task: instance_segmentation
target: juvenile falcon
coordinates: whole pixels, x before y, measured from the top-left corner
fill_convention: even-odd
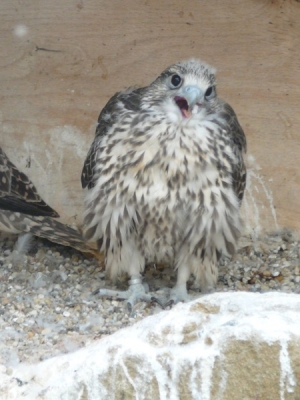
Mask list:
[[[222,255],[233,256],[241,230],[240,207],[246,183],[246,171],[242,155],[246,150],[246,139],[235,113],[229,104],[218,98],[216,88],[215,69],[203,62],[193,59],[172,65],[163,71],[153,83],[144,88],[131,88],[115,94],[100,113],[95,137],[85,161],[81,179],[83,188],[87,187],[84,217],[84,233],[87,240],[96,240],[100,251],[105,251],[106,269],[112,279],[122,272],[129,273],[129,289],[125,292],[100,290],[100,295],[116,295],[127,300],[130,309],[138,300],[150,301],[150,296],[144,292],[141,275],[147,262],[171,263],[178,271],[177,282],[171,293],[171,300],[179,301],[188,299],[186,284],[190,274],[194,275],[203,293],[209,291],[216,285],[218,274],[218,261]]]
[[[91,252],[82,237],[81,233],[74,229],[53,219],[59,217],[58,213],[48,205],[44,201],[38,193],[36,188],[28,177],[15,166],[0,147],[0,231],[18,234],[29,234],[22,237],[29,239],[31,235],[39,236],[60,244],[73,247],[81,251],[87,252]]]

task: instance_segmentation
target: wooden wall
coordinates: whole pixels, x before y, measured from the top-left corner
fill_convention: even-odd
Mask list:
[[[116,91],[134,84],[146,85],[171,63],[191,57],[200,58],[217,67],[219,95],[233,106],[247,135],[249,175],[247,193],[243,208],[247,229],[272,231],[280,227],[300,228],[300,2],[295,0],[187,0],[183,1],[175,0],[12,0],[0,2],[0,44],[1,48],[0,69],[0,130],[1,144],[11,159],[32,178],[45,200],[60,213],[63,221],[81,223],[82,197],[80,178],[82,164],[93,137],[96,122],[100,109]]]

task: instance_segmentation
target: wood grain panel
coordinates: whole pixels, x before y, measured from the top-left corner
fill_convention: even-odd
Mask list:
[[[30,176],[46,200],[61,214],[63,221],[81,223],[82,195],[80,184],[80,174],[83,161],[93,137],[95,125],[100,109],[115,91],[135,84],[144,85],[149,83],[167,66],[175,61],[194,56],[200,58],[217,67],[219,94],[234,107],[248,137],[249,171],[248,190],[243,208],[247,230],[273,230],[283,226],[300,230],[299,198],[300,194],[300,115],[299,111],[300,89],[300,2],[293,0],[245,0],[210,1],[200,0],[179,1],[165,0],[128,1],[114,0],[67,0],[63,1],[13,0],[0,3],[0,112],[1,144],[14,162]]]

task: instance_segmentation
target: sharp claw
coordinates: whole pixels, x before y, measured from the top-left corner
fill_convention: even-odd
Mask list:
[[[152,295],[151,300],[152,302],[156,303],[163,309],[165,308],[165,304],[164,306],[163,304],[157,297],[153,296]]]
[[[164,305],[164,308],[168,307],[172,307],[175,303],[176,302],[172,299],[168,300]]]
[[[132,295],[128,298],[127,303],[127,307],[128,311],[132,314],[133,310],[134,307],[137,302],[138,302],[139,298],[138,299],[135,295],[131,294]],[[141,298],[140,300],[142,300]]]
[[[127,308],[129,313],[132,314],[133,308],[133,304],[129,301],[127,301]]]

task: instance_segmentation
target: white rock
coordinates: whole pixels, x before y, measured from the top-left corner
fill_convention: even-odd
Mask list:
[[[274,293],[259,294],[239,292],[235,293],[216,293],[186,304],[179,304],[172,309],[147,318],[131,327],[121,330],[110,336],[94,342],[85,348],[63,356],[49,359],[36,365],[17,365],[10,375],[4,373],[4,369],[0,368],[1,397],[9,399],[97,399],[163,399],[179,400],[240,399],[270,399],[279,400],[300,398],[300,328],[300,297],[294,294]]]
[[[65,317],[70,317],[71,314],[69,313],[71,312],[65,311],[63,313],[64,318]]]

